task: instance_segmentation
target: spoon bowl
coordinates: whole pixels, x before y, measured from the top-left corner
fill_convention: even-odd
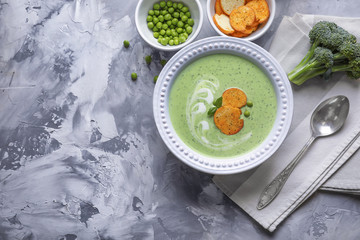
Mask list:
[[[291,173],[301,158],[310,146],[314,140],[318,137],[322,137],[331,135],[339,131],[344,124],[348,114],[350,106],[348,98],[342,95],[338,95],[330,98],[326,100],[319,104],[312,114],[310,123],[312,134],[310,138],[305,145],[296,156],[277,176],[274,180],[267,185],[261,194],[259,200],[257,207],[260,210],[264,208],[273,201],[281,190]]]
[[[349,101],[347,97],[340,95],[338,96],[332,97],[319,104],[317,108],[315,109],[313,114],[311,118],[311,128],[314,136],[319,137],[328,136],[340,130],[344,123],[347,117],[349,110]]]

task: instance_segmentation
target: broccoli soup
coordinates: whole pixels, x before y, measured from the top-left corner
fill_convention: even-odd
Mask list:
[[[171,89],[169,97],[169,108],[170,118],[175,131],[182,141],[193,150],[207,156],[216,157],[231,157],[241,155],[250,151],[261,144],[270,132],[275,120],[277,108],[276,95],[271,82],[264,72],[253,63],[241,57],[229,54],[213,54],[198,59],[186,66],[178,75]],[[237,88],[242,90],[246,95],[248,103],[240,109],[240,118],[244,121],[242,130],[232,135],[227,135],[223,133],[215,126],[214,119],[211,113],[211,109],[216,107],[219,98],[228,88]]]

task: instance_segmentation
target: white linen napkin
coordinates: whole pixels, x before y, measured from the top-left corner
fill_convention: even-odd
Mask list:
[[[294,115],[289,134],[282,145],[270,159],[253,171],[234,175],[216,176],[212,179],[218,187],[238,205],[265,228],[272,231],[292,212],[313,193],[321,187],[325,190],[333,190],[354,193],[360,192],[360,175],[356,172],[360,165],[360,151],[356,153],[360,146],[360,138],[355,141],[342,157],[338,158],[339,154],[344,150],[360,130],[360,81],[347,78],[344,74],[334,74],[330,80],[326,82],[322,79],[312,79],[300,86],[293,86],[294,96]],[[310,137],[310,119],[313,109],[323,100],[336,95],[344,95],[348,97],[350,102],[350,111],[344,127],[334,135],[317,139],[296,167],[280,193],[265,209],[258,210],[257,205],[261,192],[298,153]],[[360,23],[360,19],[296,14],[292,17],[284,17],[274,37],[270,51],[287,72],[297,65],[309,49],[308,32],[315,23],[321,20],[333,21],[358,37],[360,36],[360,29],[356,28]],[[334,174],[343,164],[343,168]]]

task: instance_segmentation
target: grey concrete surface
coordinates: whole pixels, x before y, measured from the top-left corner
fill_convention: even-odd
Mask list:
[[[0,239],[61,239],[65,240],[86,239],[261,239],[360,239],[360,197],[350,195],[324,192],[317,192],[278,227],[274,233],[268,233],[218,190],[211,180],[211,176],[192,169],[182,163],[168,150],[157,132],[152,113],[153,77],[161,71],[160,59],[169,59],[174,53],[160,52],[146,44],[136,32],[134,14],[137,1],[111,0],[56,0],[52,1],[36,0],[0,0]],[[360,0],[315,0],[309,1],[277,0],[277,9],[274,23],[266,34],[255,42],[266,49],[270,46],[272,37],[284,15],[292,15],[296,12],[314,14],[360,17]],[[205,15],[203,28],[197,39],[216,35]],[[148,67],[143,58],[150,53],[154,58]],[[127,50],[121,45],[124,40],[130,40],[130,46]],[[139,75],[135,82],[130,79],[131,71]],[[205,11],[205,0],[201,1]]]

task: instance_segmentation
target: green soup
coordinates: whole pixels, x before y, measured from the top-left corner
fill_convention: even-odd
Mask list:
[[[277,108],[276,95],[271,82],[264,72],[253,63],[241,57],[229,54],[213,54],[197,59],[184,68],[177,76],[171,89],[169,99],[169,111],[172,124],[176,132],[182,141],[193,150],[202,154],[214,157],[231,157],[243,154],[250,151],[261,144],[269,133],[275,121]],[[241,118],[244,119],[244,126],[241,131],[233,135],[224,135],[214,124],[213,118],[207,115],[209,108],[213,107],[213,101],[222,95],[225,90],[234,87],[238,88],[246,93],[248,101],[254,102],[251,108],[246,106],[241,109],[242,113]],[[246,118],[244,115],[245,110],[250,111],[250,116]]]

